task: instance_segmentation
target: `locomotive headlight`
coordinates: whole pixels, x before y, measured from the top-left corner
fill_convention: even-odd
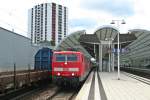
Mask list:
[[[57,73],[58,76],[60,76],[60,73]]]
[[[72,73],[72,77],[73,76],[76,74]]]

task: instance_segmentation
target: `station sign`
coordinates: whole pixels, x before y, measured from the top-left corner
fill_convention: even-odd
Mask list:
[[[123,48],[119,49],[119,52],[122,53],[128,53],[129,51],[129,49],[127,48]],[[118,48],[114,48],[110,51],[113,53],[117,53],[118,52]]]

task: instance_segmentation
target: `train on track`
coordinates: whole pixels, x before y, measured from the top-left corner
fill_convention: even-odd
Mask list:
[[[52,80],[59,85],[67,85],[68,83],[72,85],[78,85],[85,80],[92,68],[92,66],[91,59],[85,56],[82,52],[74,51],[55,51],[54,53],[53,51],[52,66]]]
[[[14,71],[5,72],[1,72],[0,75],[0,94],[2,94],[6,92],[7,91],[12,90],[16,90],[25,86],[31,86],[33,84],[43,80],[47,80],[49,79],[48,75],[48,71],[46,70],[23,70],[25,71],[21,70],[23,71],[18,71],[12,72]]]
[[[21,63],[22,65],[21,67],[19,63],[18,65],[18,61],[13,65],[9,67],[1,66],[0,65],[0,69],[4,69],[2,70],[0,70],[0,93],[1,95],[4,91],[8,91],[9,93],[9,90],[19,89],[25,86],[32,86],[30,85],[40,82],[38,81],[46,80],[51,81],[51,65],[52,53],[53,53],[52,49],[44,47],[38,50],[34,57],[34,68],[32,64],[31,65],[26,63],[26,65],[25,67],[25,63]],[[6,69],[7,67],[7,70],[3,70]]]
[[[92,66],[91,60],[90,58],[85,56],[82,52],[76,51],[52,51],[51,49],[47,48],[42,48],[36,53],[35,57],[34,68],[32,67],[27,69],[27,67],[24,67],[24,70],[17,70],[18,66],[16,68],[16,64],[14,64],[14,70],[10,71],[0,72],[0,94],[9,89],[22,88],[23,86],[27,86],[37,82],[44,79],[49,80],[53,79],[53,81],[60,85],[64,85],[68,83],[72,85],[75,84],[79,84],[84,81],[93,67]]]

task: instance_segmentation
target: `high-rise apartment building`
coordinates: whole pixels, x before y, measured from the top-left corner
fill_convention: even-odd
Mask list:
[[[44,41],[49,41],[56,45],[57,44],[65,37],[66,37],[68,30],[68,9],[65,7],[64,6],[53,3],[45,3],[43,4],[37,5],[30,9],[29,8],[28,15],[28,33],[30,34],[29,36],[31,37],[32,43],[36,43],[37,44]]]

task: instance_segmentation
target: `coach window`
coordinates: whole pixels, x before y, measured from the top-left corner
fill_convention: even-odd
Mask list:
[[[77,55],[71,54],[73,55],[67,55],[67,61],[77,61]]]

